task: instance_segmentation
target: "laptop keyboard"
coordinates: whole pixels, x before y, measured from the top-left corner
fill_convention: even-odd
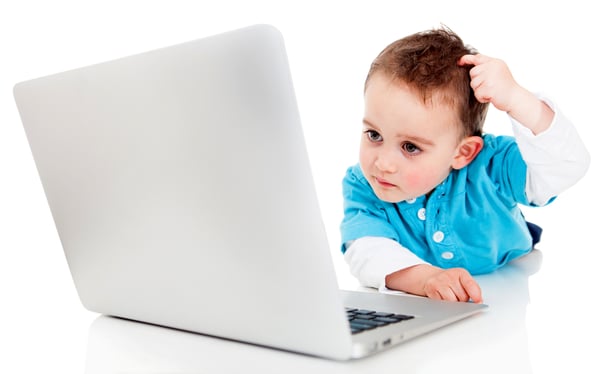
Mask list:
[[[415,316],[399,314],[380,312],[371,310],[351,308],[346,307],[346,312],[351,329],[353,335],[364,331],[391,324],[397,323],[414,318]]]

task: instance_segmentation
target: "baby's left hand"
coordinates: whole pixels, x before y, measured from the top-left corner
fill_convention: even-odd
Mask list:
[[[483,103],[490,102],[498,109],[510,113],[518,98],[523,89],[514,79],[508,67],[504,61],[480,54],[474,55],[464,55],[458,62],[459,65],[475,65],[470,70],[471,82],[471,86],[477,99]]]

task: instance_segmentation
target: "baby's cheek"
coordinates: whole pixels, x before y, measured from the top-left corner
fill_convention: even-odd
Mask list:
[[[412,190],[417,189],[421,186],[422,186],[424,177],[423,173],[418,171],[414,171],[410,173],[405,175],[405,178],[406,186]]]
[[[422,170],[415,170],[405,175],[406,188],[415,193],[415,196],[419,196],[428,192],[436,186],[437,180],[436,176],[430,173],[427,173],[426,170],[420,169]]]

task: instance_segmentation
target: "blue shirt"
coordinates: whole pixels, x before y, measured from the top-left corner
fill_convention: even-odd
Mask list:
[[[344,217],[341,225],[342,243],[368,236],[385,237],[396,241],[430,264],[444,268],[461,267],[467,269],[472,275],[491,272],[512,260],[529,252],[532,247],[532,238],[518,204],[532,206],[526,195],[526,179],[527,167],[513,137],[485,134],[483,148],[476,158],[464,168],[452,171],[443,183],[437,186],[430,194],[397,203],[388,203],[378,199],[362,173],[359,165],[350,167],[343,181]],[[345,252],[344,244],[341,252]]]

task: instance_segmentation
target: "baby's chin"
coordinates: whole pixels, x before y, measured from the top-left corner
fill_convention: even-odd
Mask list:
[[[375,194],[379,200],[380,200],[387,203],[391,203],[393,204],[402,202],[411,199],[408,197],[400,194],[387,191],[385,192],[374,190]]]
[[[419,197],[424,195],[428,195],[431,191],[420,194],[413,195],[409,195],[400,191],[395,191],[376,189],[374,187],[373,191],[379,200],[384,201],[382,202],[390,203],[394,204],[404,202],[413,203]]]

